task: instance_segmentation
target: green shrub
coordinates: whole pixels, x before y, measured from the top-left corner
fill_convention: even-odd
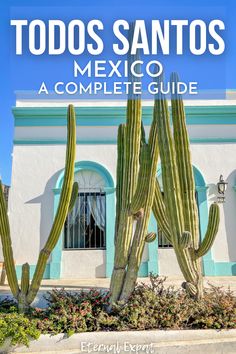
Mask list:
[[[7,297],[7,298],[4,299],[0,301],[0,314],[3,313],[8,313],[17,312],[17,304],[14,300]]]
[[[40,335],[40,331],[37,328],[36,321],[30,319],[21,314],[15,313],[11,313],[7,314],[2,312],[0,315],[0,345],[1,347],[7,338],[11,338],[11,345],[22,344],[28,346],[29,342],[29,338],[38,339]]]
[[[31,313],[35,319],[39,319],[37,325],[42,333],[51,333],[55,334],[63,332],[69,335],[80,332],[91,331],[96,331],[101,329],[101,324],[103,316],[105,316],[105,308],[108,304],[109,298],[109,293],[103,293],[94,289],[92,289],[86,292],[84,291],[77,293],[70,293],[64,290],[54,290],[49,293],[49,297],[47,299],[49,306],[46,310],[37,309]]]
[[[65,333],[69,336],[75,333],[97,331],[167,329],[203,329],[210,328],[215,329],[236,328],[236,298],[233,293],[214,286],[204,290],[204,299],[195,302],[185,291],[165,286],[165,278],[151,275],[150,280],[150,285],[141,284],[137,286],[126,304],[119,303],[114,306],[111,313],[107,313],[106,309],[109,303],[110,293],[93,290],[72,293],[62,290],[54,290],[50,292],[48,297],[49,307],[45,309],[34,308],[26,315],[21,315],[16,312],[16,305],[12,300],[5,300],[0,303],[0,347],[4,342],[6,338],[11,337],[12,344],[28,344],[30,337],[35,339],[39,337],[40,333],[47,334]]]
[[[196,301],[192,298],[183,290],[176,290],[172,287],[164,287],[165,278],[151,276],[151,285],[142,284],[136,287],[127,304],[118,304],[115,308],[115,312],[123,326],[128,329],[144,330],[149,329],[196,329],[211,328],[215,329],[232,328],[236,328],[236,299],[232,292],[223,290],[221,288],[212,286],[208,289],[204,289],[204,296],[202,300]]]

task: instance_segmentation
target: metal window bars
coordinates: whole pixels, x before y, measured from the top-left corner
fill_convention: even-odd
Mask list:
[[[92,189],[90,190],[86,189],[85,191],[79,191],[78,197],[75,204],[74,208],[68,216],[64,228],[64,249],[106,249],[106,194],[101,190]]]

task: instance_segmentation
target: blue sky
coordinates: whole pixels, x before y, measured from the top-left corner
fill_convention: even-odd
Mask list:
[[[32,1],[21,0],[15,1],[0,0],[0,68],[1,72],[0,99],[1,106],[0,113],[0,173],[4,183],[10,184],[11,168],[11,158],[13,134],[13,117],[10,110],[15,103],[15,90],[37,90],[43,78],[51,86],[55,81],[72,80],[72,69],[73,58],[69,55],[64,55],[59,58],[49,57],[45,55],[37,57],[27,54],[20,57],[14,55],[14,32],[9,23],[11,18],[26,18],[31,19],[40,18],[46,20],[50,18],[59,18],[67,21],[73,18],[89,19],[96,18],[103,20],[108,25],[115,19],[124,18],[128,20],[143,19],[164,19],[183,18],[190,19],[200,18],[206,21],[216,18],[220,18],[224,20],[226,26],[225,37],[226,49],[224,55],[218,58],[208,55],[201,57],[193,57],[188,53],[181,57],[171,56],[161,60],[165,63],[167,75],[171,70],[178,71],[183,79],[197,81],[194,79],[200,80],[203,89],[210,88],[236,88],[236,26],[235,22],[236,10],[236,1],[224,1],[216,0],[212,1],[200,0],[196,2],[184,0],[168,0],[162,1],[142,0],[119,0],[119,2],[103,0],[74,1],[70,0]],[[112,40],[110,32],[106,31],[104,41]],[[89,56],[84,56],[81,60],[87,61]],[[110,52],[104,54],[109,58]]]

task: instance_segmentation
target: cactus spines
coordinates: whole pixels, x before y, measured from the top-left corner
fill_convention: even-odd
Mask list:
[[[133,229],[133,218],[129,211],[132,198],[134,194],[137,183],[139,159],[141,128],[141,101],[138,97],[132,99],[128,99],[127,106],[127,120],[125,128],[120,128],[120,134],[119,136],[122,141],[118,145],[118,162],[120,169],[116,174],[119,174],[117,187],[117,207],[115,245],[115,254],[114,267],[111,279],[111,302],[116,302],[119,298],[122,288],[123,281],[125,276],[126,268],[129,255],[130,245],[132,239]]]
[[[114,267],[112,273],[110,289],[111,289],[111,303],[116,302],[119,298],[121,293],[126,271],[127,264],[129,256],[133,233],[133,217],[130,212],[130,204],[136,189],[138,175],[140,151],[141,139],[141,99],[140,95],[135,95],[131,89],[129,89],[126,113],[126,125],[120,127],[118,133],[118,143],[117,150],[118,154],[117,163],[117,188],[116,192],[117,202],[116,208],[115,247]],[[133,61],[137,59],[138,55],[128,55],[129,68]],[[138,77],[134,77],[129,71],[129,82],[139,81]],[[131,23],[128,37],[131,38],[134,27]]]
[[[72,190],[71,198],[68,210],[68,212],[69,214],[72,210],[75,204],[77,197],[78,197],[79,187],[77,182],[74,182]]]
[[[180,184],[180,192],[183,205],[184,230],[188,230],[191,233],[194,246],[197,247],[199,242],[199,228],[198,211],[195,196],[195,186],[194,177],[191,158],[189,138],[188,135],[184,108],[183,101],[178,94],[172,94],[171,104],[172,110],[172,116],[174,136],[174,142],[176,154],[176,160]],[[172,73],[171,77],[171,81],[176,87],[179,80],[177,73]]]
[[[191,246],[192,242],[192,240],[191,233],[187,231],[185,231],[184,233],[183,231],[182,237],[180,239],[180,246],[184,249]]]
[[[196,286],[191,283],[187,282],[186,282],[182,284],[183,288],[188,292],[190,296],[195,297],[197,294],[197,290]]]
[[[116,239],[118,232],[120,213],[122,205],[123,182],[124,174],[124,154],[125,138],[125,134],[126,128],[125,124],[120,124],[118,129],[117,148],[117,161],[116,178],[117,182],[116,189],[116,211],[115,232],[115,242],[116,244]]]
[[[149,243],[153,242],[156,238],[157,237],[156,233],[152,232],[150,232],[150,234],[149,232],[145,238],[145,242]]]
[[[76,146],[76,125],[75,114],[73,106],[69,104],[67,118],[67,139],[66,158],[64,179],[61,194],[57,211],[49,236],[43,249],[41,250],[33,277],[31,284],[29,282],[29,266],[27,263],[23,265],[22,270],[21,289],[19,288],[17,280],[11,243],[10,230],[6,207],[3,194],[1,182],[0,183],[0,234],[2,243],[4,259],[8,281],[13,295],[18,302],[19,310],[23,312],[27,309],[34,299],[39,289],[48,259],[59,238],[69,210],[70,203],[74,197],[72,197],[72,193],[74,176],[74,166]],[[76,185],[74,185],[74,194],[77,188]]]
[[[140,172],[138,175],[138,179],[137,183],[138,187],[132,199],[131,205],[130,206],[130,210],[133,215],[137,215],[138,212],[143,208],[148,190],[149,185],[147,182],[149,177],[151,165],[149,146],[146,144],[142,146],[140,156]]]
[[[19,288],[17,278],[14,261],[13,255],[12,244],[10,234],[10,229],[8,217],[6,204],[3,192],[3,188],[0,180],[0,235],[2,246],[4,260],[7,277],[10,288],[14,297],[17,298],[17,297],[19,293]]]
[[[209,214],[209,218],[207,230],[204,238],[196,252],[196,257],[201,257],[207,253],[210,249],[214,241],[218,231],[220,218],[220,213],[219,206],[217,203],[213,203],[210,207]]]
[[[174,94],[171,99],[173,130],[173,136],[171,131],[168,107],[166,99],[160,94],[158,102],[158,141],[160,152],[162,171],[162,177],[164,193],[164,199],[161,198],[160,187],[158,189],[158,180],[154,199],[153,210],[158,222],[165,235],[171,242],[174,248],[180,268],[186,280],[185,287],[188,292],[194,297],[201,298],[203,294],[202,276],[201,267],[201,256],[205,254],[211,246],[215,238],[218,229],[219,221],[219,208],[217,204],[213,204],[210,209],[209,221],[205,239],[200,243],[198,212],[195,196],[195,185],[191,159],[190,147],[186,124],[183,102],[180,96]],[[177,84],[178,78],[176,74],[172,74],[171,79],[172,83]],[[161,221],[160,214],[165,216]]]
[[[156,175],[159,153],[157,141],[157,114],[156,103],[155,101],[153,113],[153,119],[148,140],[148,144],[143,143],[141,149],[139,175],[138,180],[145,175],[142,181],[142,184],[137,183],[136,191],[137,194],[142,195],[143,200],[142,202],[143,208],[141,209],[143,214],[141,218],[137,222],[127,266],[127,271],[125,275],[123,288],[120,297],[121,300],[127,300],[134,288],[136,282],[144,248],[147,231],[153,204],[154,194],[156,179]],[[146,192],[142,194],[142,191],[137,191],[139,188],[143,188]],[[142,170],[147,167],[147,172]]]
[[[47,261],[58,240],[67,216],[71,199],[74,177],[74,167],[76,148],[76,122],[75,113],[73,105],[69,105],[68,110],[67,119],[68,123],[67,140],[66,158],[65,171],[61,194],[58,207],[54,221],[48,238],[44,247],[40,253],[33,278],[31,283],[27,297],[28,303],[31,303],[35,297],[39,289],[40,284],[44,273]]]
[[[161,192],[160,186],[157,180],[156,179],[155,184],[153,206],[152,210],[155,218],[157,221],[158,226],[164,234],[168,241],[171,243],[171,234],[168,220],[167,218],[165,205],[162,193]]]
[[[24,292],[22,293],[27,294],[29,287],[30,272],[30,268],[28,263],[26,263],[22,265],[22,269],[21,282],[21,292]]]
[[[142,121],[141,123],[141,144],[146,144],[145,129]]]

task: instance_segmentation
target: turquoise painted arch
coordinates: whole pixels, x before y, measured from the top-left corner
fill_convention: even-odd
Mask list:
[[[110,277],[112,272],[114,259],[114,237],[115,215],[115,192],[114,181],[108,170],[102,165],[92,161],[80,161],[75,164],[75,173],[81,170],[91,170],[100,174],[105,182],[107,223],[106,226],[107,233],[106,246],[106,276]],[[193,166],[196,189],[198,196],[198,202],[200,221],[200,225],[201,239],[203,239],[207,229],[208,219],[208,210],[207,191],[208,187],[202,174],[196,166]],[[235,275],[236,263],[232,262],[215,262],[212,256],[211,249],[203,258],[203,268],[204,274],[209,276],[220,275]],[[149,257],[148,261],[142,263],[139,272],[139,276],[147,276],[149,272],[158,273],[158,241],[157,239],[152,243],[148,243],[148,249]],[[46,277],[53,279],[59,279],[61,274],[62,239],[61,236],[53,252]],[[54,213],[56,212],[58,204],[64,175],[64,171],[62,171],[57,180],[54,191]],[[152,214],[149,225],[149,231],[157,230],[157,222]],[[157,172],[157,176],[161,176],[161,168],[159,167]]]
[[[114,237],[115,215],[115,192],[114,181],[112,176],[105,166],[93,161],[79,161],[75,163],[74,173],[85,170],[93,171],[97,173],[101,176],[105,183],[104,191],[106,194],[106,276],[109,277],[112,271],[114,256]],[[50,264],[49,275],[50,279],[60,279],[61,275],[62,251],[63,247],[62,238],[62,234],[56,246],[53,251]],[[64,175],[64,169],[60,174],[58,178],[54,190],[53,188],[54,196],[54,216],[58,206]]]
[[[108,170],[102,165],[96,162],[92,161],[79,161],[75,163],[74,172],[75,174],[79,172],[79,171],[86,170],[97,172],[103,179],[105,181],[106,187],[110,188],[114,188],[114,181],[112,176]],[[63,181],[64,177],[64,169],[60,174],[57,180],[56,184],[55,189],[61,188],[62,186]]]

